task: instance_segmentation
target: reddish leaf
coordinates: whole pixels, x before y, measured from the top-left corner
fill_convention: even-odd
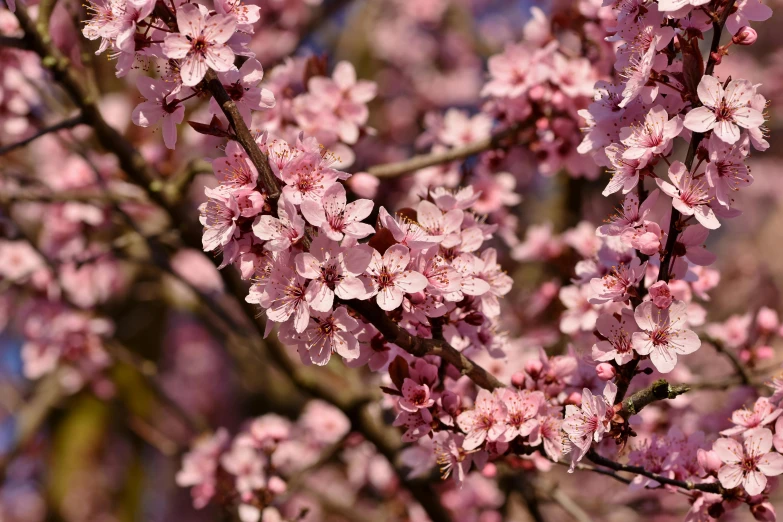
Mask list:
[[[409,369],[407,361],[398,355],[390,365],[388,370],[393,383],[394,383],[398,390],[401,390],[404,380],[409,377]]]

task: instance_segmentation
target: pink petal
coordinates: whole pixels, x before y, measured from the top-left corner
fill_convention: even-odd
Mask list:
[[[743,485],[747,493],[752,496],[761,494],[766,486],[767,480],[765,475],[759,471],[751,471],[744,476]]]
[[[713,445],[713,450],[724,463],[731,465],[740,463],[743,460],[744,452],[742,445],[734,439],[726,438],[718,438]]]
[[[341,61],[336,65],[332,75],[334,81],[341,89],[346,90],[351,87],[356,83],[356,73],[352,64],[346,61]]]
[[[713,76],[706,75],[702,77],[697,88],[697,93],[701,102],[708,107],[714,108],[719,106],[724,96],[724,91],[721,82]],[[687,124],[685,126],[689,128]]]
[[[224,44],[235,34],[237,19],[232,15],[220,14],[209,17],[202,32],[207,41],[211,43]]]
[[[764,116],[760,111],[749,107],[742,107],[735,110],[733,117],[734,121],[740,126],[744,128],[750,129],[758,127],[764,123]]]
[[[694,132],[698,132],[702,133],[714,128],[716,121],[714,111],[706,107],[700,107],[690,111],[685,117],[683,121],[684,127]]]
[[[731,489],[737,487],[742,483],[743,475],[741,467],[737,465],[728,465],[720,468],[718,472],[718,478],[722,486],[727,489]]]
[[[728,144],[734,144],[740,139],[740,131],[738,126],[731,121],[727,120],[717,122],[714,128],[714,131],[718,138]]]
[[[390,286],[379,291],[376,297],[377,304],[382,310],[389,311],[394,310],[401,305],[403,298],[403,292],[395,286]]]
[[[207,49],[204,55],[205,63],[212,69],[216,71],[227,71],[233,67],[235,55],[231,48],[225,45],[210,45]]]
[[[208,68],[205,59],[194,54],[189,54],[181,64],[181,68],[180,72],[184,86],[195,86],[202,80],[206,73]]]
[[[783,455],[776,453],[768,453],[760,458],[757,464],[757,468],[766,476],[776,476],[783,473]]]
[[[182,59],[186,57],[191,50],[192,46],[191,42],[186,37],[181,34],[167,34],[162,45],[162,49],[165,56],[174,59]]]
[[[397,276],[394,281],[395,286],[407,293],[414,293],[425,289],[428,284],[427,278],[423,275],[414,271],[406,271]]]
[[[176,19],[177,17],[177,25],[182,37],[189,36],[193,38],[201,35],[204,24],[204,18],[197,6],[193,4],[185,4],[178,9]],[[166,39],[168,39],[169,34]]]

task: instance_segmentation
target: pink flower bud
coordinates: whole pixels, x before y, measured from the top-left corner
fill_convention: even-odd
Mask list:
[[[759,504],[753,505],[750,510],[754,518],[759,521],[766,522],[776,522],[776,514],[774,508],[770,502],[764,502]]]
[[[526,378],[525,374],[521,372],[517,372],[512,375],[511,380],[512,385],[518,388],[520,388],[524,387],[525,382]]]
[[[274,494],[279,495],[285,493],[287,486],[286,482],[281,479],[281,477],[273,476],[268,480],[267,489]]]
[[[761,307],[756,318],[756,323],[760,329],[766,332],[772,332],[779,327],[779,318],[776,311],[767,307]]]
[[[568,404],[572,404],[577,406],[581,406],[582,396],[581,392],[575,391],[570,394],[566,399],[565,403]]]
[[[700,466],[708,473],[717,473],[717,472],[723,464],[716,452],[709,450],[699,449],[697,452],[697,459]]]
[[[673,300],[672,294],[666,282],[664,281],[658,281],[649,288],[649,293],[655,306],[662,309],[668,309]]]
[[[614,378],[616,374],[616,370],[611,364],[607,363],[601,363],[596,366],[596,373],[599,379],[603,381],[608,381]]]
[[[768,360],[774,358],[774,350],[772,347],[764,345],[766,346],[760,346],[755,349],[755,354],[757,359],[762,360]]]
[[[757,32],[752,28],[748,26],[744,26],[739,29],[739,31],[733,36],[732,41],[733,43],[739,45],[750,45],[754,44],[757,40],[758,36]]]
[[[481,474],[486,478],[494,478],[497,474],[497,469],[494,463],[487,463],[481,471]]]
[[[543,368],[543,364],[540,360],[536,359],[530,359],[525,365],[525,372],[534,378],[539,375]]]
[[[346,182],[351,190],[357,195],[363,198],[374,199],[377,193],[380,180],[376,177],[364,172],[360,172],[352,175]]]
[[[722,61],[722,54],[718,52],[713,52],[711,53],[710,54],[710,58],[715,64],[716,65],[720,65]]]

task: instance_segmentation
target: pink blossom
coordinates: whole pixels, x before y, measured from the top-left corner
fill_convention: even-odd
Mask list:
[[[630,65],[623,73],[626,79],[625,86],[622,92],[622,101],[617,105],[621,108],[625,108],[634,100],[640,96],[645,103],[651,103],[657,96],[658,88],[656,83],[652,86],[648,86],[651,73],[656,65],[660,65],[659,61],[656,57],[657,45],[662,36],[656,35],[648,50],[638,58],[633,58]],[[665,56],[659,54],[657,58],[663,58],[665,64]]]
[[[726,208],[730,208],[732,201],[731,193],[750,185],[753,180],[745,163],[745,159],[749,151],[748,137],[740,139],[738,143],[730,146],[717,137],[714,133],[710,138],[708,146],[710,162],[706,165],[705,174],[710,187],[714,189],[718,202]]]
[[[185,111],[184,107],[175,96],[177,89],[173,89],[171,84],[163,80],[158,80],[145,76],[140,76],[137,81],[137,86],[141,94],[148,100],[136,106],[132,115],[132,121],[137,125],[143,127],[149,127],[162,120],[163,138],[167,148],[174,149],[177,139],[177,125],[183,122]]]
[[[278,251],[287,249],[302,238],[304,234],[304,219],[300,216],[292,202],[282,195],[278,201],[278,219],[268,215],[263,215],[256,218],[252,228],[255,235],[259,238],[266,241],[264,248],[273,251]]]
[[[201,215],[200,222],[205,227],[202,239],[204,251],[212,251],[226,246],[232,239],[236,231],[236,223],[240,213],[236,199],[232,194],[213,189],[206,188],[205,193],[209,199],[199,207]]]
[[[193,504],[197,509],[205,507],[216,491],[216,473],[220,455],[225,449],[229,439],[229,435],[225,428],[220,428],[215,434],[210,437],[199,439],[190,451],[184,455],[182,462],[182,469],[176,474],[176,483],[181,487],[192,487]]]
[[[623,153],[623,158],[630,160],[639,160],[641,168],[648,164],[654,155],[667,155],[671,149],[672,140],[679,135],[682,130],[682,119],[678,116],[669,119],[666,109],[660,105],[656,105],[646,115],[643,122],[635,124],[630,127],[625,127],[620,130],[620,140],[627,148]]]
[[[736,426],[719,432],[725,436],[748,435],[750,431],[756,428],[763,427],[773,422],[783,414],[783,410],[776,407],[766,397],[761,397],[756,400],[752,410],[743,409],[735,410],[732,414],[731,421]]]
[[[358,140],[360,127],[366,123],[369,114],[366,104],[375,97],[377,87],[374,82],[363,80],[357,81],[356,72],[352,64],[342,60],[336,65],[331,79],[321,76],[315,76],[308,81],[308,90],[313,96],[335,114],[337,121],[337,126],[335,130],[344,143],[353,144]]]
[[[668,373],[674,369],[677,361],[677,355],[685,355],[695,352],[699,348],[701,343],[699,337],[692,331],[682,327],[687,324],[687,304],[682,301],[673,301],[670,307],[665,310],[659,308],[650,301],[645,301],[636,308],[634,314],[637,324],[642,331],[632,334],[632,343],[634,350],[641,355],[650,355],[651,362],[660,373]]]
[[[657,308],[664,309],[669,308],[673,301],[673,297],[670,289],[665,281],[658,281],[650,287],[648,292],[653,302]]]
[[[496,441],[502,436],[506,429],[507,408],[498,393],[493,393],[481,388],[478,393],[475,404],[473,409],[461,413],[457,418],[457,422],[461,430],[467,434],[462,446],[467,451],[475,449],[482,445],[485,440]]]
[[[180,73],[184,86],[195,86],[205,77],[208,68],[221,72],[228,71],[233,66],[234,52],[225,44],[234,34],[237,22],[235,16],[222,14],[208,15],[205,8],[201,9],[196,4],[186,4],[177,9],[177,23],[180,33],[171,33],[166,35],[162,48],[167,58],[182,60],[180,64]]]
[[[433,419],[431,411],[427,408],[423,408],[415,411],[416,412],[401,411],[394,421],[393,426],[398,427],[403,426],[406,430],[402,436],[402,442],[414,442],[432,431],[432,425]]]
[[[358,328],[359,324],[357,320],[350,316],[343,305],[332,311],[324,312],[311,311],[310,316],[310,321],[306,329],[300,334],[295,336],[292,340],[300,345],[300,350],[303,360],[322,366],[329,362],[332,352],[336,353],[346,360],[353,360],[359,357],[359,348],[357,339],[353,332]]]
[[[409,249],[402,245],[395,245],[386,250],[383,256],[374,250],[367,271],[373,286],[373,295],[377,295],[376,300],[379,307],[384,310],[393,310],[399,307],[405,293],[414,293],[425,289],[428,283],[426,277],[415,271],[406,270],[410,261]]]
[[[430,408],[435,402],[431,395],[429,386],[426,384],[420,384],[409,378],[405,378],[402,388],[402,397],[398,403],[401,409],[411,412],[415,412],[423,408]]]
[[[614,413],[613,406],[618,387],[613,383],[608,381],[601,396],[595,397],[588,388],[583,388],[581,408],[570,404],[566,406],[565,418],[562,425],[563,432],[574,447],[571,451],[571,465],[568,472],[573,472],[578,461],[582,459],[592,445],[593,441],[600,442],[604,434],[609,428]]]
[[[363,299],[367,291],[364,284],[358,277],[366,271],[372,257],[372,251],[368,246],[360,245],[349,248],[343,248],[327,240],[325,236],[319,236],[312,242],[310,252],[299,253],[295,260],[296,269],[299,274],[308,279],[312,280],[308,286],[307,299],[313,309],[324,312],[331,310],[335,295],[342,299]]]
[[[671,164],[669,171],[670,183],[656,177],[657,184],[664,193],[673,198],[672,206],[683,214],[689,216],[693,215],[703,226],[709,229],[716,229],[720,227],[720,223],[710,205],[714,198],[710,189],[703,179],[696,178],[686,167],[682,162],[676,161]]]
[[[602,193],[603,196],[608,196],[621,190],[623,194],[627,194],[635,188],[639,181],[639,170],[644,166],[641,159],[630,159],[625,156],[627,149],[617,143],[613,143],[605,148],[605,153],[611,164],[611,179]]]
[[[642,263],[639,258],[634,257],[629,264],[622,263],[618,266],[612,267],[612,271],[608,274],[601,278],[595,278],[590,281],[591,296],[588,301],[592,304],[602,304],[608,302],[620,302],[627,301],[630,297],[629,290],[633,288],[641,280],[645,273],[647,263]]]
[[[762,0],[738,0],[735,5],[733,10],[726,20],[726,26],[731,34],[737,34],[743,26],[749,26],[751,21],[764,21],[768,19],[772,16],[773,12],[771,8],[763,3]]]
[[[703,5],[709,3],[710,0],[658,0],[658,9],[665,12],[672,11],[679,11],[686,7],[695,7]]]
[[[252,496],[254,490],[265,488],[267,481],[264,469],[265,463],[263,454],[251,446],[235,442],[230,451],[222,456],[220,460],[220,465],[228,472],[235,476],[235,485],[237,490],[244,499],[249,500]]]
[[[291,320],[295,331],[300,334],[309,326],[310,308],[306,298],[308,281],[293,270],[278,266],[270,275],[264,292],[260,299],[260,303],[266,310],[267,317],[274,322],[283,323]],[[248,296],[248,301],[253,302]]]
[[[505,442],[510,442],[515,438],[519,436],[526,437],[539,427],[539,421],[537,417],[540,409],[545,405],[545,398],[543,393],[539,391],[521,390],[517,391],[505,389],[499,393],[507,411],[507,416],[505,421],[507,428],[503,433],[498,440]]]
[[[297,205],[308,199],[320,203],[322,196],[339,179],[344,178],[348,174],[341,173],[331,168],[335,159],[327,155],[323,156],[318,152],[306,152],[298,155],[286,162],[277,175],[287,184],[283,189],[283,194],[293,203]]]
[[[259,85],[265,75],[260,63],[255,59],[247,59],[239,69],[231,69],[217,74],[219,78],[229,96],[235,103],[243,119],[248,126],[252,123],[252,116],[251,111],[257,111],[274,107],[275,103],[274,94],[269,90]],[[217,115],[222,115],[222,111],[215,99],[210,98],[210,112]],[[259,9],[258,6],[241,6],[243,7]]]
[[[360,222],[372,212],[373,202],[367,199],[360,199],[347,204],[345,188],[340,184],[333,184],[323,194],[321,201],[317,202],[310,199],[303,200],[301,207],[302,213],[309,223],[317,227],[321,227],[327,237],[336,241],[343,239],[344,235],[358,239],[364,238],[376,230],[371,225]]]
[[[768,428],[757,428],[746,435],[742,444],[735,439],[721,438],[714,443],[713,448],[725,465],[718,471],[718,478],[722,486],[728,489],[732,489],[741,485],[749,495],[757,495],[762,493],[767,483],[767,476],[776,476],[783,473],[783,455],[776,453],[771,453],[773,434]]]
[[[732,80],[725,89],[719,81],[714,76],[704,75],[701,80],[698,87],[699,98],[703,105],[690,111],[686,116],[683,123],[686,128],[695,132],[703,133],[713,129],[716,135],[727,144],[734,144],[740,139],[739,127],[750,129],[755,129],[764,123],[764,118],[761,112],[751,107],[750,103],[755,93],[753,86],[748,80]]]
[[[631,339],[633,334],[639,330],[630,310],[624,309],[620,315],[619,320],[614,314],[602,314],[596,322],[596,328],[601,336],[605,338],[592,346],[592,358],[597,361],[612,361],[621,366],[633,359],[633,352]]]

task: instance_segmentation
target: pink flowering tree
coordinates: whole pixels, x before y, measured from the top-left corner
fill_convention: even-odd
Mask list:
[[[772,0],[583,0],[519,9],[518,3],[475,0],[204,0],[94,0],[83,6],[70,0],[8,1],[0,5],[0,366],[3,400],[0,406],[0,521],[184,520],[295,521],[346,520],[475,521],[639,518],[775,520],[783,462],[783,330],[779,321],[780,176],[773,142],[783,76],[783,36],[776,34]]]

